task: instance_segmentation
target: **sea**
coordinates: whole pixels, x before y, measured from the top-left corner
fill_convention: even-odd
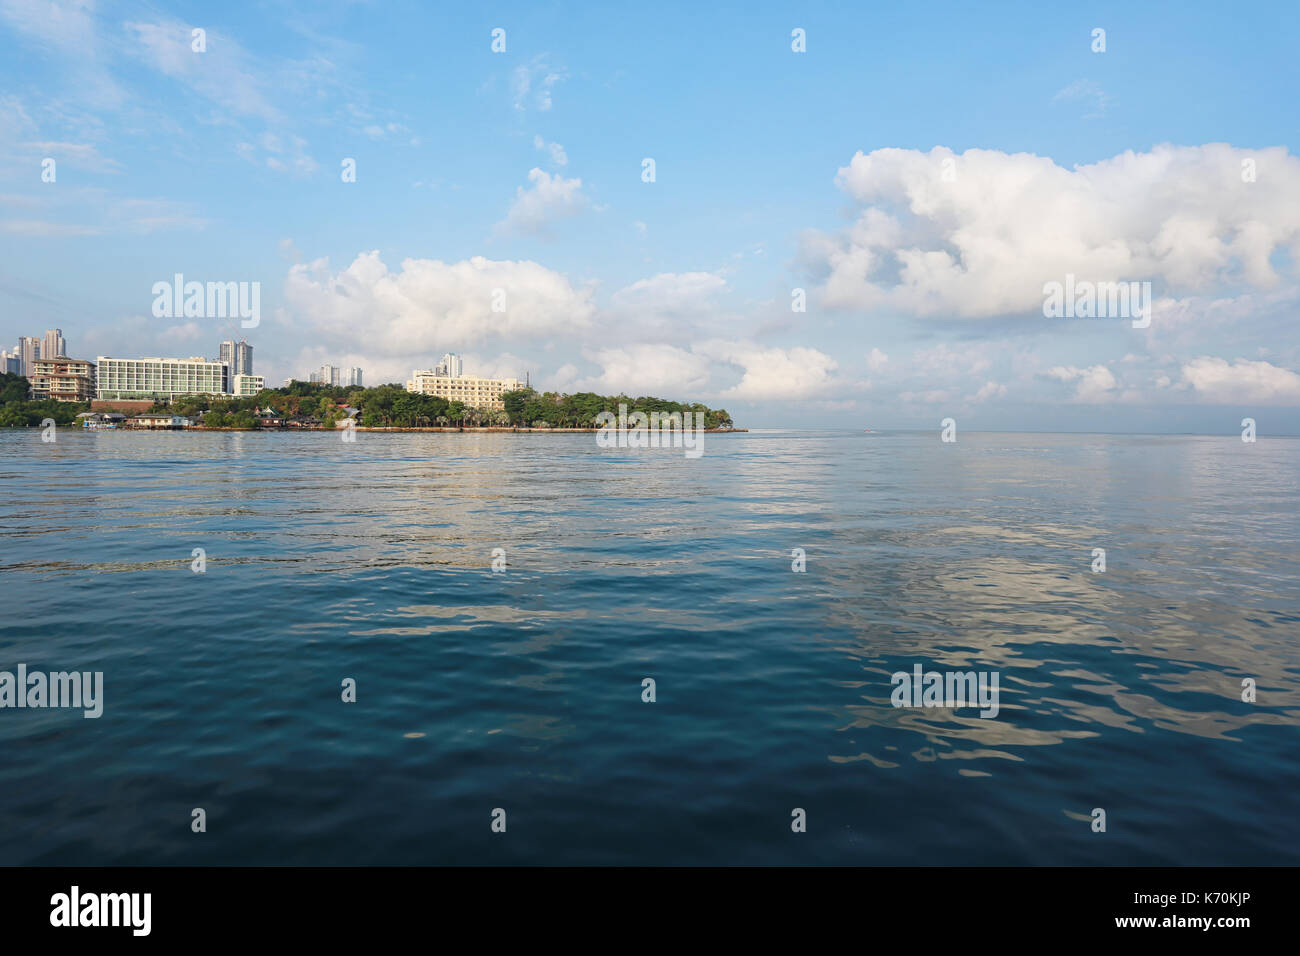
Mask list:
[[[0,430],[0,671],[102,673],[101,716],[70,707],[0,707],[0,865],[1300,865],[1300,439],[1241,436],[963,433],[764,429],[706,436],[698,459],[678,449],[600,449],[593,434],[403,433],[84,432]],[[997,681],[998,712],[901,695],[898,674],[971,674]]]

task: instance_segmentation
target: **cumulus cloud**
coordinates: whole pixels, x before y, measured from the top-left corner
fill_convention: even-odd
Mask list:
[[[990,399],[1002,397],[1006,395],[1007,389],[1005,385],[989,380],[972,395],[966,400],[977,403],[986,401]]]
[[[866,360],[867,368],[872,372],[880,371],[888,364],[889,356],[878,348],[873,347]]]
[[[314,334],[328,336],[344,344],[365,341],[368,353],[380,356],[436,356],[439,352],[497,340],[513,342],[582,331],[590,326],[594,312],[590,287],[575,287],[567,277],[531,261],[500,261],[477,257],[452,263],[426,259],[405,259],[399,272],[390,272],[376,251],[361,254],[344,270],[334,273],[326,258],[291,267],[285,283],[285,300],[291,317]],[[504,305],[504,311],[493,311],[494,301]]]
[[[1096,365],[1085,369],[1072,366],[1060,366],[1052,368],[1047,374],[1051,377],[1063,382],[1078,382],[1073,398],[1077,402],[1091,404],[1103,403],[1116,400],[1118,383],[1112,372],[1104,365]]]
[[[749,342],[716,339],[685,348],[661,343],[645,343],[585,350],[583,357],[601,367],[600,375],[576,383],[574,387],[606,392],[621,391],[718,400],[769,401],[816,399],[835,394],[837,385],[833,374],[838,366],[833,358],[815,349],[803,347],[783,348],[765,347]],[[740,380],[730,387],[720,388],[718,384],[734,377],[739,370]]]
[[[1224,359],[1215,357],[1200,357],[1184,364],[1181,370],[1183,382],[1191,386],[1198,398],[1214,404],[1256,403],[1266,405],[1287,406],[1300,405],[1300,374],[1264,361],[1255,361],[1239,358],[1231,363]]]
[[[909,315],[973,318],[1025,314],[1041,319],[1044,282],[1062,280],[1067,273],[1088,281],[1151,280],[1174,292],[1245,286],[1267,288],[1279,281],[1272,257],[1285,250],[1293,262],[1300,254],[1300,159],[1279,147],[1250,151],[1219,143],[1192,147],[1162,145],[1147,153],[1126,152],[1098,163],[1066,169],[1046,157],[974,149],[957,156],[943,147],[928,152],[889,148],[858,154],[838,172],[837,185],[864,207],[854,226],[836,235],[809,233],[803,240],[802,258],[824,276],[823,300],[829,307],[896,310]],[[1253,159],[1259,172],[1255,182],[1243,182],[1242,163]],[[954,159],[955,179],[943,176],[945,159]]]
[[[644,343],[584,351],[584,357],[601,367],[601,374],[582,383],[585,389],[604,393],[627,392],[667,397],[701,393],[708,389],[711,367],[708,357],[676,346],[659,343]]]
[[[534,168],[527,174],[532,187],[518,187],[515,200],[504,221],[498,224],[498,231],[516,234],[544,234],[555,221],[577,215],[588,203],[582,192],[582,182],[580,178],[565,179],[558,174],[553,176],[539,168]]]
[[[740,382],[721,392],[719,397],[755,401],[808,399],[822,397],[834,391],[837,384],[833,373],[838,369],[838,363],[830,356],[814,348],[804,347],[781,348],[760,346],[752,343],[715,340],[695,346],[695,351],[711,358],[743,369]]]

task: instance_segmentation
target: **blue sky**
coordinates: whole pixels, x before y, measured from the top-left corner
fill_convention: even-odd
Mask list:
[[[151,287],[180,271],[188,280],[261,282],[262,322],[248,332],[257,371],[274,384],[325,363],[363,366],[369,383],[401,380],[451,350],[465,355],[467,372],[529,374],[542,387],[650,393],[723,405],[744,424],[932,427],[952,415],[966,428],[1233,432],[1251,414],[1263,433],[1300,433],[1300,354],[1294,334],[1300,242],[1300,164],[1295,154],[1299,19],[1295,4],[1085,4],[1045,11],[1040,4],[731,4],[709,10],[669,3],[621,13],[596,4],[506,4],[468,12],[460,5],[353,3],[156,4],[0,2],[0,346],[61,326],[76,357],[214,354],[232,327],[220,319],[153,317]],[[1071,275],[1090,281],[1151,281],[1155,303],[1149,329],[1117,317],[1068,321],[1043,316],[1043,284]],[[496,288],[507,291],[506,313],[488,307]],[[506,52],[491,51],[493,28],[506,30]],[[345,158],[356,160],[356,183],[340,181]],[[806,31],[806,52],[791,51],[792,29]],[[807,311],[791,311],[793,289],[805,289]],[[44,158],[56,160],[56,182],[41,181]],[[206,30],[206,51],[192,50],[193,28]],[[1105,29],[1105,52],[1092,51],[1094,28]],[[644,158],[655,159],[655,182],[642,181]]]

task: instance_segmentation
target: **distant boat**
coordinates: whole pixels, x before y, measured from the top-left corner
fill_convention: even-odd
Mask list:
[[[864,432],[867,433],[872,433],[872,430],[870,429],[865,429]]]

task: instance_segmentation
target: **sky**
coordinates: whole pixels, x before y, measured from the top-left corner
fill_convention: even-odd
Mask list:
[[[1252,416],[1261,434],[1300,434],[1300,157],[1300,5],[989,3],[683,4],[161,3],[0,0],[0,347],[61,327],[73,358],[207,355],[233,334],[254,345],[254,371],[275,386],[325,364],[363,367],[367,385],[403,381],[450,350],[464,356],[466,374],[529,377],[534,387],[703,401],[751,427],[937,428],[949,416],[963,429],[1234,433]],[[154,285],[180,273],[186,281],[259,283],[262,311],[254,329],[217,316],[156,317]],[[1064,319],[1045,306],[1052,282],[1075,289],[1120,281],[1150,292],[1149,324],[1121,312]]]

